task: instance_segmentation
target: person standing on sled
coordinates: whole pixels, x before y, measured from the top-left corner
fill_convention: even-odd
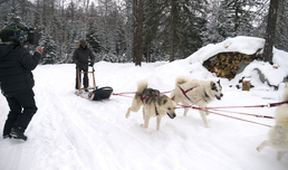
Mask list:
[[[87,43],[85,40],[80,40],[79,45],[79,47],[74,51],[73,56],[73,61],[76,65],[76,84],[75,89],[81,90],[79,89],[81,86],[81,71],[85,72],[84,73],[83,80],[83,85],[86,92],[88,92],[89,81],[88,76],[88,66],[93,66],[94,64],[95,57],[90,49],[88,48]],[[79,81],[78,79],[79,76]]]
[[[23,33],[27,35],[27,30],[22,31],[22,28],[12,27],[14,28],[5,28],[0,31],[0,86],[2,94],[4,95],[8,103],[10,110],[6,121],[4,127],[3,134],[3,138],[14,138],[18,139],[27,140],[27,136],[23,135],[37,109],[34,98],[34,93],[32,89],[34,85],[34,81],[33,76],[31,71],[36,68],[44,49],[38,46],[32,56],[27,49],[23,47],[22,42],[26,41],[25,36],[21,37]]]

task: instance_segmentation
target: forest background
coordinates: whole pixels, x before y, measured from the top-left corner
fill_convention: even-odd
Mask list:
[[[135,50],[141,57],[140,62],[171,61],[186,58],[203,46],[212,43],[220,42],[229,37],[233,37],[241,35],[259,37],[264,38],[267,24],[269,5],[270,0],[120,0],[35,0],[31,1],[25,0],[0,0],[0,29],[11,21],[11,17],[15,16],[20,16],[23,22],[30,27],[37,28],[41,33],[40,45],[45,48],[45,54],[40,63],[44,64],[72,63],[72,53],[77,46],[77,42],[81,39],[86,39],[90,46],[96,56],[96,61],[123,62],[137,62],[135,56]],[[288,51],[288,3],[283,0],[278,0],[279,4],[275,37],[274,46],[280,49]]]

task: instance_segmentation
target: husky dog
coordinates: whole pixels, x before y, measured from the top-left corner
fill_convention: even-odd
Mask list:
[[[284,154],[288,152],[288,105],[287,103],[283,105],[276,109],[275,121],[275,125],[269,130],[268,137],[268,139],[263,141],[256,149],[260,152],[264,147],[269,146],[273,148],[277,151],[277,160],[281,160]],[[284,97],[284,101],[288,101],[288,87],[286,83],[286,87]]]
[[[148,128],[149,124],[149,121],[151,117],[156,117],[157,119],[157,131],[158,129],[159,131],[161,118],[167,114],[173,120],[176,116],[175,112],[176,104],[172,99],[165,95],[161,95],[159,90],[148,88],[147,89],[148,85],[146,81],[141,81],[143,82],[139,82],[138,86],[137,91],[132,101],[131,105],[128,109],[126,114],[126,118],[130,117],[129,116],[131,111],[135,112],[139,111],[140,107],[143,106],[143,110],[144,128]]]
[[[206,107],[209,102],[216,98],[216,99],[220,100],[223,96],[222,91],[222,87],[220,83],[220,80],[216,82],[212,81],[197,80],[185,78],[183,77],[178,77],[176,81],[176,85],[174,90],[172,92],[170,97],[178,104],[179,103],[186,105],[192,105],[190,104],[196,105],[202,107]],[[207,119],[206,116],[209,112],[202,110],[200,110],[200,114],[204,123],[204,127],[208,127]],[[190,108],[184,108],[184,116],[186,116],[189,109]]]

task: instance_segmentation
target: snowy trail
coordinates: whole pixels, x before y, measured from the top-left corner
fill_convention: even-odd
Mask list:
[[[130,170],[186,170],[190,169],[205,170],[219,169],[224,170],[245,170],[249,169],[274,170],[287,170],[288,164],[288,154],[280,163],[276,159],[276,153],[268,147],[259,154],[255,149],[257,145],[265,139],[268,128],[257,125],[226,118],[211,114],[208,118],[210,128],[204,128],[203,123],[197,111],[190,110],[187,117],[183,117],[183,110],[179,109],[176,119],[172,120],[167,117],[161,123],[160,131],[155,130],[155,120],[151,119],[149,129],[144,129],[139,125],[143,122],[141,112],[132,113],[128,120],[124,115],[131,102],[131,97],[112,96],[110,100],[99,102],[92,102],[75,95],[73,90],[74,84],[74,65],[39,66],[34,73],[36,81],[35,91],[37,104],[39,109],[26,132],[30,139],[26,142],[22,143],[12,140],[0,140],[0,170],[7,170]],[[163,83],[161,79],[175,79],[168,74],[159,80],[154,73],[160,64],[144,66],[140,68],[131,67],[127,64],[114,64],[117,74],[109,68],[113,65],[109,63],[100,63],[95,66],[97,72],[96,77],[99,86],[112,86],[115,92],[132,91],[136,88],[137,81],[147,77],[154,86],[162,86],[166,90],[175,84],[167,81]],[[264,98],[265,92],[257,92],[245,93],[224,88],[224,100],[214,102],[210,105],[234,105],[240,103],[234,99],[239,98],[242,104],[273,102],[278,99],[278,94],[269,95],[269,98]],[[4,99],[1,95],[0,100],[1,112],[0,123],[4,124],[8,110]],[[257,110],[251,111],[272,114],[270,109]],[[272,120],[263,120],[264,123],[272,124]],[[123,79],[129,75],[128,79]]]

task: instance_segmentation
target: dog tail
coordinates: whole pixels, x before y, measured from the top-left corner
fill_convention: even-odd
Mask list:
[[[178,77],[176,80],[176,85],[180,85],[186,83],[188,80],[188,78],[184,77]]]
[[[147,81],[143,80],[143,81],[138,82],[137,91],[137,93],[142,93],[148,86],[148,85]]]

